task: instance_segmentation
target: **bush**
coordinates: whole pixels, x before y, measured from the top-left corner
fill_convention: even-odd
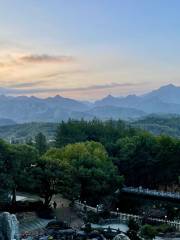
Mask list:
[[[160,225],[156,228],[159,233],[165,233],[174,232],[175,230],[175,228],[166,224],[162,224]]]
[[[154,239],[157,234],[156,226],[155,228],[154,226],[147,224],[145,224],[145,225],[141,227],[141,233],[140,231],[141,236],[145,238],[146,239],[150,239],[148,240]]]
[[[129,230],[132,230],[137,232],[139,229],[139,225],[134,219],[130,219],[128,223]]]
[[[93,212],[94,211],[88,211],[87,214],[87,222],[94,223],[98,223],[100,218],[98,214]]]
[[[84,230],[86,233],[90,233],[92,230],[90,222],[89,224],[88,222],[85,226]]]
[[[99,212],[99,217],[105,219],[107,219],[111,217],[111,214],[109,210],[106,209],[101,212]]]
[[[127,235],[131,240],[141,240],[138,236],[136,231],[132,230],[128,230]]]

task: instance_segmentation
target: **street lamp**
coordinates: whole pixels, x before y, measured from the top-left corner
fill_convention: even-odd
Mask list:
[[[97,210],[97,215],[98,213],[98,211],[99,205],[96,206]]]
[[[87,211],[87,204],[85,200],[84,202],[84,206],[85,214]]]
[[[119,209],[120,208],[115,209],[117,210],[117,216],[118,218]]]

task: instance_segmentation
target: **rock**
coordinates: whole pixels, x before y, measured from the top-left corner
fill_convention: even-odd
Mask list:
[[[129,237],[122,233],[121,233],[117,235],[112,239],[115,240],[130,240]]]
[[[0,239],[3,240],[19,240],[19,223],[15,215],[7,212],[4,212],[0,214]]]

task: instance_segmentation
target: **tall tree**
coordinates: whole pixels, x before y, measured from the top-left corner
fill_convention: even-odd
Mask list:
[[[36,164],[38,158],[37,151],[32,147],[28,145],[10,145],[9,148],[9,156],[7,159],[7,164],[8,178],[11,182],[12,196],[12,203],[15,204],[16,202],[16,190],[17,188],[22,189],[26,189],[26,191],[33,182],[31,176],[29,172],[33,166],[34,165]]]
[[[10,178],[9,177],[9,167],[8,169],[9,163],[8,161],[10,153],[9,149],[9,145],[3,141],[1,139],[0,141],[0,195],[1,193],[0,200],[2,201],[7,200],[3,198],[9,197],[8,196],[11,191],[12,183],[12,182]]]
[[[63,161],[60,161],[60,159],[53,158],[49,155],[47,156],[43,156],[43,157],[39,159],[35,168],[31,170],[31,173],[33,177],[35,183],[35,187],[34,189],[43,199],[44,197],[44,203],[46,207],[49,207],[52,198],[54,194],[60,193],[64,193],[66,191],[68,184],[70,189],[71,188],[71,184],[72,178],[71,180],[70,174],[71,166],[69,166],[67,162]]]
[[[46,136],[40,132],[40,133],[37,134],[35,138],[35,146],[37,149],[40,155],[43,155],[47,150],[47,143]]]

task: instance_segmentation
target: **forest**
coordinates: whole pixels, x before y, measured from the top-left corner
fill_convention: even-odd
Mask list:
[[[61,122],[58,127],[55,133],[55,142],[49,144],[45,136],[41,133],[36,134],[35,141],[30,141],[26,144],[10,144],[0,140],[0,190],[3,197],[7,192],[12,194],[12,204],[16,204],[16,191],[34,192],[44,199],[44,204],[48,206],[54,194],[60,193],[70,199],[78,199],[85,200],[92,204],[96,204],[99,200],[104,201],[112,196],[118,188],[120,190],[123,185],[130,186],[140,186],[147,187],[151,189],[177,190],[179,181],[180,171],[180,163],[179,159],[180,153],[180,140],[169,136],[156,136],[144,131],[133,127],[121,121],[113,121],[111,120],[104,122],[98,120],[88,121],[80,121],[70,120],[67,122]]]

